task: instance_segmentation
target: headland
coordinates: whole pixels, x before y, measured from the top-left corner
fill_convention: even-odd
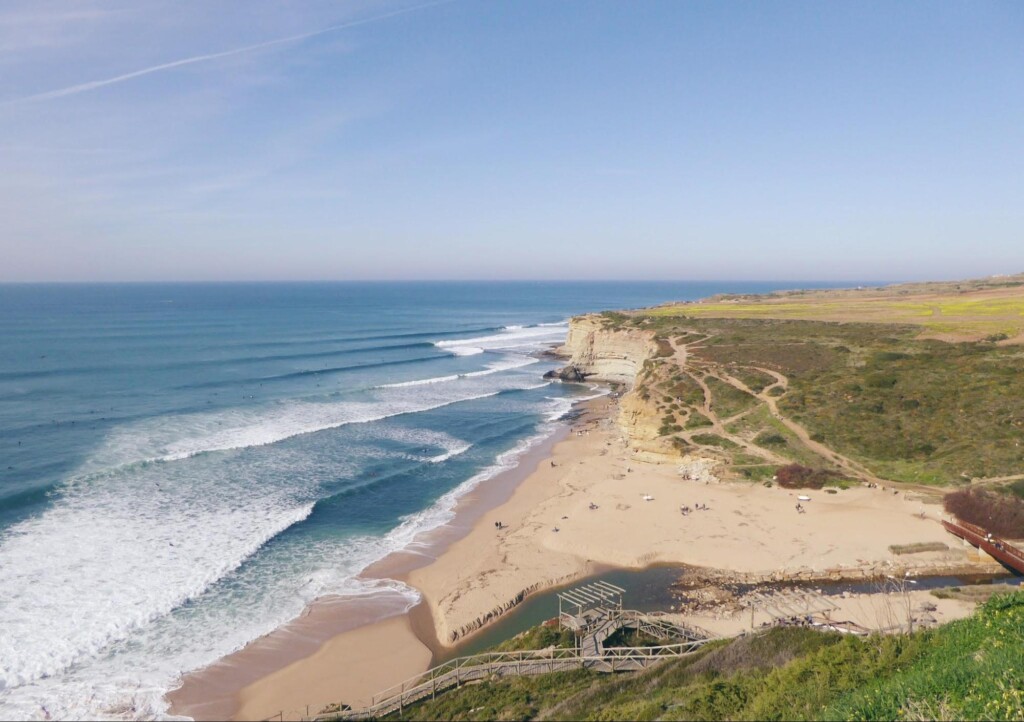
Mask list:
[[[363,577],[398,579],[420,592],[421,604],[381,619],[351,603],[314,605],[306,616],[188,679],[171,697],[175,712],[199,718],[301,718],[334,703],[364,706],[377,691],[417,674],[537,591],[553,588],[609,567],[640,568],[655,564],[689,565],[744,584],[855,579],[902,579],[942,573],[998,573],[1002,567],[953,541],[940,524],[943,497],[951,485],[976,484],[995,488],[1021,479],[1019,460],[995,444],[1007,430],[988,424],[967,433],[963,426],[1003,409],[998,395],[980,385],[950,399],[952,372],[1002,373],[1021,353],[1012,329],[975,338],[937,339],[931,327],[881,316],[866,323],[832,319],[819,307],[810,319],[792,317],[784,299],[728,299],[574,318],[564,348],[563,380],[607,383],[609,394],[587,402],[557,436],[536,447],[519,465],[461,500],[452,523],[363,571]],[[871,291],[870,300],[903,308],[906,298],[919,296],[937,308],[987,303],[994,290],[986,285],[959,288]],[[686,619],[718,634],[731,634],[753,620],[719,605],[674,609]],[[864,595],[845,604],[861,625],[879,629],[894,621],[883,600]],[[951,598],[931,606],[937,623],[969,614],[972,604]],[[990,436],[965,470],[958,450],[967,434]],[[1001,304],[1024,303],[1020,284],[997,288]],[[800,303],[831,303],[832,295],[823,294]],[[936,300],[941,289],[955,300]]]

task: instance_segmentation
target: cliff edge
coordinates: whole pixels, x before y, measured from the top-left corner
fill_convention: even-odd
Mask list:
[[[608,326],[604,317],[592,313],[571,319],[566,343],[556,351],[560,355],[569,357],[569,362],[560,373],[562,379],[580,381],[588,379],[633,385],[646,360],[655,357],[659,350],[653,332],[636,329],[621,329]]]
[[[658,431],[661,421],[658,408],[637,385],[649,364],[661,355],[662,350],[652,330],[619,327],[603,315],[589,314],[571,319],[566,343],[555,352],[569,358],[569,363],[557,374],[562,380],[579,382],[589,380],[623,384],[629,388],[621,399],[617,421],[631,446],[639,456],[678,457],[679,453]]]

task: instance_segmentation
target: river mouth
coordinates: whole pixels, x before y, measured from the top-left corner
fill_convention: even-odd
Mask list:
[[[492,624],[462,643],[436,656],[434,662],[438,664],[457,657],[478,654],[546,621],[558,617],[558,594],[565,589],[601,580],[624,588],[623,603],[625,608],[647,612],[676,610],[702,600],[691,596],[690,591],[709,586],[709,581],[700,578],[700,571],[684,565],[657,565],[641,569],[609,569],[532,595]],[[794,589],[813,591],[828,596],[871,594],[898,591],[932,590],[950,587],[992,584],[1020,586],[1024,578],[1006,573],[997,574],[932,575],[909,578],[881,577],[869,580],[778,582],[757,584],[719,582],[714,585],[740,598],[754,590],[767,592]]]

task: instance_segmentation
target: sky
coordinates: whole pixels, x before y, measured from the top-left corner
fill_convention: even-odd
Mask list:
[[[389,279],[915,280],[1024,272],[1024,4],[1017,2],[690,2],[305,0],[1,0],[0,5],[0,281],[306,280]]]

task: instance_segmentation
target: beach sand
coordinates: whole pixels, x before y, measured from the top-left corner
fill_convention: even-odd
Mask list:
[[[433,617],[439,640],[449,645],[473,627],[483,613],[501,608],[523,591],[550,586],[586,574],[597,566],[640,568],[656,563],[678,563],[755,575],[791,576],[799,572],[840,573],[856,568],[886,569],[892,564],[928,567],[965,558],[960,550],[895,559],[888,547],[892,544],[951,541],[938,521],[939,506],[924,507],[912,494],[859,486],[832,495],[821,491],[799,492],[752,483],[707,483],[682,480],[677,461],[650,462],[634,459],[616,425],[603,413],[591,422],[583,435],[571,435],[553,449],[553,466],[542,463],[509,500],[431,564],[412,571],[406,580],[422,593]],[[812,498],[802,515],[796,511],[797,496],[805,493]],[[680,505],[708,507],[682,516]],[[496,532],[494,521],[501,520],[506,528]]]
[[[287,657],[288,667],[250,680],[234,695],[235,707],[229,711],[224,707],[233,697],[221,684],[219,712],[240,719],[260,719],[283,712],[285,720],[332,701],[360,705],[372,695],[429,667],[432,649],[445,649],[512,606],[524,594],[578,578],[606,566],[638,568],[662,561],[764,576],[825,575],[870,568],[880,572],[912,564],[924,570],[968,561],[938,522],[940,507],[926,506],[909,492],[859,486],[830,495],[822,491],[797,492],[753,483],[690,482],[680,477],[678,460],[638,461],[613,419],[617,401],[608,396],[589,402],[570,432],[534,451],[518,470],[486,484],[462,503],[452,524],[432,534],[411,552],[395,554],[367,570],[363,576],[399,578],[420,591],[423,601],[412,613],[340,633],[303,658]],[[194,676],[178,694],[173,712],[202,716],[203,684],[217,665]],[[895,558],[888,545],[944,541],[952,550]],[[969,605],[944,605],[938,615],[947,620],[968,613]],[[856,621],[866,626],[886,616],[873,607]],[[795,510],[798,494],[812,496],[803,515]],[[708,507],[682,516],[680,505]]]
[[[239,696],[240,705],[233,715],[238,719],[264,719],[270,710],[280,710],[286,720],[314,713],[332,702],[343,700],[355,707],[370,704],[372,693],[391,685],[395,679],[404,680],[421,672],[430,666],[431,652],[418,638],[408,615],[401,615],[355,629],[332,638],[313,655],[275,672],[242,690]]]

